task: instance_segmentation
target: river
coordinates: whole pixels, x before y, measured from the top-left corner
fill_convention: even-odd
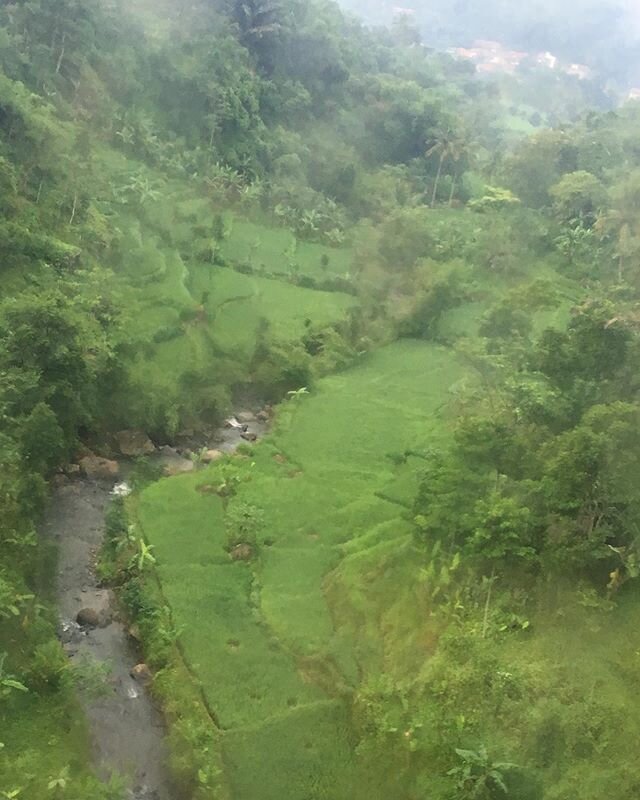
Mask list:
[[[55,542],[58,550],[58,568],[56,586],[61,638],[69,658],[77,664],[88,661],[102,665],[106,674],[104,692],[80,693],[87,719],[96,774],[105,781],[116,774],[125,780],[129,797],[133,800],[178,800],[171,784],[163,719],[144,686],[131,676],[131,672],[141,659],[124,623],[118,617],[112,592],[102,586],[95,572],[95,564],[105,533],[105,515],[115,483],[77,478],[54,489],[42,527],[42,535]],[[224,428],[219,431],[208,445],[230,454],[243,442],[240,428]],[[103,618],[103,627],[80,627],[75,620],[82,609],[97,611]],[[253,422],[249,428],[260,437],[267,428],[264,423]]]

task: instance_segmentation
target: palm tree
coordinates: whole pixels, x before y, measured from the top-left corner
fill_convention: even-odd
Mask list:
[[[262,38],[265,34],[276,32],[281,27],[277,17],[281,9],[280,4],[271,0],[236,0],[234,7],[235,16],[243,38],[250,41]]]
[[[618,280],[622,282],[628,264],[637,262],[640,251],[640,170],[636,169],[629,174],[621,183],[614,187],[611,193],[613,207],[598,218],[594,226],[596,232],[604,239],[614,239],[616,246],[615,256],[618,264]]]
[[[435,132],[431,145],[427,149],[424,155],[428,158],[435,156],[439,156],[438,166],[431,199],[431,208],[435,207],[438,189],[442,174],[444,162],[448,159],[458,163],[466,153],[467,149],[465,140],[461,135],[449,126]],[[457,176],[454,171],[449,201],[449,205],[452,204]]]
[[[269,70],[272,65],[272,55],[270,51],[269,40],[282,29],[282,25],[280,21],[281,11],[281,5],[275,0],[234,0],[234,15],[240,29],[241,41],[257,58],[263,68]]]

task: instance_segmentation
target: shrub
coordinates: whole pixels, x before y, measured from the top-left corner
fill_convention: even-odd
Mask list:
[[[239,545],[246,544],[256,547],[258,533],[264,526],[264,513],[262,509],[254,505],[244,502],[233,503],[228,509],[225,519],[227,531],[227,548],[230,550]]]
[[[35,648],[26,677],[27,683],[32,690],[41,694],[58,690],[66,684],[69,678],[69,662],[58,641],[51,640]]]

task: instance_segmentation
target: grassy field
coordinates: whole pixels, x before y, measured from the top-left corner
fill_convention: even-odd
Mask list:
[[[283,273],[280,279],[243,274],[229,267],[215,266],[198,258],[197,231],[209,229],[215,212],[210,201],[196,194],[186,182],[163,181],[152,173],[141,172],[154,194],[143,202],[129,192],[122,203],[104,202],[117,236],[112,255],[113,276],[110,289],[119,310],[123,343],[128,350],[127,367],[131,388],[113,402],[122,424],[139,425],[155,430],[174,426],[187,417],[205,417],[211,408],[223,413],[232,387],[247,382],[259,327],[267,325],[271,337],[286,342],[299,340],[308,321],[321,326],[342,320],[355,300],[350,295],[300,287],[291,282],[288,268],[283,269],[283,252],[290,244],[292,234],[283,229],[259,225],[227,213],[225,217],[228,234],[224,242],[224,255],[230,264],[245,263],[250,249],[256,268],[264,263],[267,273]],[[313,274],[320,278],[348,272],[351,252],[300,242],[296,255],[300,274]],[[128,162],[107,149],[101,155],[105,173],[113,175],[113,185],[127,184],[124,171]],[[200,389],[197,400],[191,403],[190,390],[196,383]],[[325,270],[321,263],[323,254],[330,258]]]
[[[348,248],[331,248],[316,243],[297,240],[292,232],[282,227],[271,227],[228,215],[227,220],[228,235],[222,246],[222,254],[228,261],[239,263],[251,263],[254,268],[264,267],[267,271],[277,273],[289,273],[291,261],[295,262],[301,274],[311,276],[319,279],[345,275],[351,271],[352,253]]]
[[[637,686],[637,599],[629,595],[616,609],[586,592],[565,592],[560,584],[539,601],[527,623],[527,632],[513,633],[500,617],[491,617],[491,637],[481,636],[484,601],[454,596],[443,612],[434,611],[431,586],[425,572],[429,556],[415,546],[407,516],[423,454],[446,443],[459,385],[475,379],[457,360],[453,350],[405,340],[365,357],[358,367],[322,380],[314,393],[283,404],[273,434],[253,448],[207,470],[151,484],[135,502],[137,525],[154,546],[163,593],[182,632],[181,645],[222,728],[222,756],[233,800],[319,800],[411,798],[449,799],[451,787],[445,777],[456,747],[476,748],[479,740],[515,762],[537,765],[535,774],[553,785],[552,800],[570,800],[577,785],[589,800],[598,800],[613,750],[630,759],[639,724],[629,712]],[[254,519],[255,551],[251,561],[232,561],[228,552],[228,530],[243,513]],[[610,775],[611,791],[619,782],[633,796],[633,770]],[[238,481],[237,493],[223,501],[214,489],[234,476]],[[540,799],[540,783],[530,777],[518,800]],[[443,748],[452,756],[424,761],[416,753],[441,753]],[[464,614],[465,628],[457,627],[456,614]]]
[[[462,378],[463,370],[449,351],[407,341],[380,351],[349,372],[324,380],[316,394],[285,407],[274,435],[258,446],[250,457],[233,459],[233,468],[244,480],[225,510],[219,497],[201,489],[220,480],[220,467],[155,484],[140,496],[138,521],[155,548],[163,588],[177,625],[184,625],[183,647],[226,733],[222,741],[235,797],[241,800],[268,800],[360,796],[367,781],[356,779],[365,764],[358,761],[348,720],[346,697],[354,690],[364,663],[384,658],[384,642],[373,626],[353,637],[358,617],[336,618],[326,596],[328,575],[348,556],[378,563],[386,550],[392,559],[403,558],[413,549],[401,499],[394,503],[380,496],[403,471],[396,458],[407,451],[433,446],[443,437],[449,386]],[[258,532],[258,558],[250,564],[231,561],[226,551],[225,515],[249,505],[265,519]]]

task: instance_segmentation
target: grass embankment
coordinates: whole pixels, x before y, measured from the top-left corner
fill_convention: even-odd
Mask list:
[[[449,350],[407,341],[371,355],[357,368],[323,381],[313,396],[289,403],[282,413],[275,434],[256,448],[252,456],[232,460],[243,482],[225,510],[222,499],[205,488],[220,482],[220,467],[150,486],[139,499],[138,519],[144,533],[154,545],[160,579],[177,627],[183,626],[182,647],[225,731],[221,743],[234,799],[362,797],[398,779],[358,759],[346,699],[357,686],[363,663],[374,659],[382,667],[385,647],[377,625],[354,600],[350,619],[334,617],[325,592],[327,575],[348,555],[364,564],[402,561],[417,564],[408,525],[402,518],[413,488],[403,482],[402,454],[427,448],[444,435],[443,420],[449,399],[448,388],[463,378],[464,370]],[[247,506],[265,520],[257,532],[259,556],[251,563],[232,562],[226,550],[228,520]],[[419,636],[423,611],[409,585],[398,589],[407,618],[392,637],[414,627]],[[351,630],[361,624],[360,612],[366,629],[356,641]]]
[[[352,252],[348,247],[335,248],[312,242],[300,240],[288,229],[255,222],[240,218],[235,218],[229,215],[227,219],[228,235],[222,245],[222,254],[225,259],[233,263],[249,263],[257,269],[263,269],[269,272],[286,274],[291,272],[290,262],[295,262],[295,273],[321,280],[337,276],[343,277],[352,270]]]
[[[14,800],[48,800],[54,795],[51,783],[59,779],[65,786],[70,782],[87,797],[96,798],[107,797],[108,789],[99,783],[91,771],[91,754],[86,719],[78,701],[75,683],[68,667],[67,658],[57,640],[50,575],[55,573],[56,565],[51,548],[43,545],[35,569],[42,576],[47,576],[45,586],[40,586],[41,595],[26,603],[19,615],[10,613],[0,619],[0,766],[0,796]],[[18,681],[27,691],[12,688],[10,681]]]

